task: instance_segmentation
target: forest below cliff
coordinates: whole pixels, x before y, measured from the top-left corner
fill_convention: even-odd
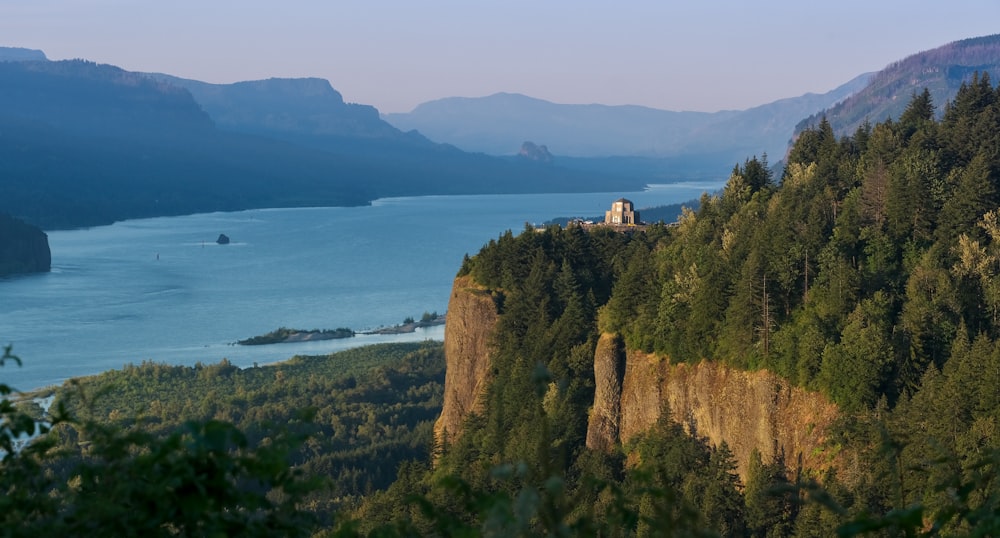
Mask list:
[[[403,463],[429,461],[432,444],[432,424],[441,407],[444,360],[440,342],[372,345],[323,356],[298,356],[279,364],[241,369],[226,361],[211,365],[177,366],[148,362],[73,381],[18,403],[16,412],[7,398],[0,400],[0,508],[0,533],[6,536],[39,535],[119,535],[123,534],[164,535],[309,535],[317,529],[332,526],[338,513],[358,506],[365,495],[390,486]],[[51,433],[15,455],[8,431],[32,431],[34,420],[45,417]],[[12,349],[7,348],[0,365],[13,367]],[[41,405],[47,401],[53,405],[47,414]],[[9,388],[0,383],[0,394],[6,396]]]
[[[439,437],[430,447],[430,418],[451,389],[441,386],[440,348],[430,345],[381,368],[375,377],[314,372],[287,384],[299,364],[239,371],[226,364],[191,369],[144,365],[109,376],[94,403],[66,398],[70,411],[116,430],[58,424],[53,442],[84,463],[69,488],[53,487],[42,507],[71,529],[79,508],[109,509],[81,492],[100,491],[99,471],[113,470],[132,481],[148,455],[166,454],[155,470],[230,469],[216,486],[229,495],[233,483],[255,484],[253,504],[207,504],[200,516],[222,518],[221,526],[260,520],[296,531],[287,534],[374,535],[749,536],[991,536],[1000,532],[1000,485],[997,480],[1000,403],[1000,91],[987,75],[975,75],[937,117],[930,93],[916,94],[899,119],[861,126],[853,135],[837,138],[825,120],[803,132],[789,153],[782,177],[773,177],[765,158],[737,163],[722,194],[704,197],[673,226],[656,225],[631,233],[573,226],[505,233],[463,262],[459,275],[496,308],[489,367],[477,405],[468,409],[459,430]],[[619,334],[625,346],[678,364],[710,361],[741,370],[768,370],[837,404],[842,415],[827,442],[837,461],[820,470],[789,461],[752,455],[742,478],[727,443],[713,444],[665,416],[647,431],[605,451],[587,448],[588,417],[595,400],[595,349],[601,334]],[[72,467],[40,457],[42,446],[22,457],[4,459],[3,492],[4,517],[9,526],[19,517],[41,529],[50,521],[29,510],[39,502],[24,486]],[[134,392],[149,380],[179,379],[181,397],[169,401]],[[223,437],[218,422],[176,438],[171,432],[187,419],[233,422],[246,434]],[[186,439],[198,447],[224,447],[192,462],[170,452]],[[115,410],[129,401],[149,401],[147,424]],[[330,493],[305,492],[305,478],[325,478],[339,485]],[[172,528],[209,528],[194,516],[182,510]],[[310,418],[271,412],[301,407],[316,410]],[[160,436],[122,447],[121,434]],[[229,468],[230,445],[241,458]],[[190,483],[179,477],[168,493]],[[296,444],[280,431],[302,434]]]

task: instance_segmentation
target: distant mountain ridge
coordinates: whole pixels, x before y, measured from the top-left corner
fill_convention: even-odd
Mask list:
[[[380,115],[374,107],[346,102],[328,81],[316,78],[278,79],[212,84],[160,74],[138,73],[82,60],[48,61],[41,50],[0,48],[0,209],[47,229],[101,224],[120,219],[261,207],[364,204],[378,197],[418,195],[636,190],[648,183],[722,176],[749,156],[768,154],[772,163],[781,160],[796,132],[825,114],[839,134],[850,132],[863,121],[898,116],[914,94],[928,87],[938,111],[972,73],[1000,69],[1000,35],[958,41],[905,59],[874,75],[862,75],[832,91],[781,100],[742,111],[674,112],[637,106],[563,105],[505,92],[482,98],[450,98],[422,104],[409,114]],[[533,160],[516,154],[526,143],[547,149],[545,158]]]
[[[276,79],[217,85],[134,72],[82,60],[48,61],[41,55],[0,49],[9,60],[0,60],[0,210],[48,230],[102,224],[124,219],[270,207],[362,205],[384,196],[549,192],[595,192],[642,189],[645,181],[620,174],[583,172],[521,160],[466,153],[450,146],[433,143],[415,133],[404,133],[382,121],[372,106],[346,104],[338,92],[321,79]]]
[[[717,112],[678,112],[631,105],[620,106],[559,104],[518,94],[500,93],[478,98],[454,97],[423,103],[409,113],[383,115],[388,122],[404,130],[415,129],[432,140],[452,144],[466,150],[500,155],[516,153],[524,139],[546,144],[553,155],[575,157],[598,157],[621,156],[660,158],[699,155],[711,156],[728,166],[749,156],[765,153],[782,156],[795,126],[804,117],[844,99],[866,85],[868,75],[862,75],[829,92],[786,99],[741,111],[730,110]]]
[[[1000,77],[1000,34],[961,40],[902,59],[875,73],[865,73],[829,92],[789,98],[740,111],[700,112],[675,112],[635,106],[578,105],[556,104],[522,95],[501,93],[479,98],[452,97],[423,103],[409,113],[383,115],[388,122],[402,129],[414,129],[434,141],[452,144],[462,149],[500,155],[514,154],[525,140],[546,145],[558,164],[590,170],[623,170],[657,180],[665,177],[719,175],[750,156],[768,154],[772,163],[783,159],[791,141],[804,129],[826,117],[838,135],[852,134],[865,120],[874,123],[899,117],[913,96],[927,88],[938,112],[953,98],[959,87],[977,72]]]
[[[40,50],[15,47],[0,47],[0,62],[13,61],[46,61],[48,60],[44,52]]]
[[[874,75],[867,86],[838,104],[818,111],[802,120],[796,127],[795,133],[817,123],[825,116],[836,134],[841,136],[854,133],[859,126],[866,121],[874,124],[890,118],[899,119],[914,94],[918,94],[927,88],[938,113],[942,111],[945,104],[953,99],[962,83],[970,80],[975,72],[988,73],[995,79],[1000,75],[1000,34],[955,41],[934,49],[914,54],[890,65]]]
[[[20,61],[0,62],[0,116],[29,118],[60,130],[80,135],[113,136],[125,135],[163,137],[173,130],[209,131],[215,128],[211,118],[202,110],[189,93],[182,88],[112,66],[80,60],[57,61]]]
[[[673,112],[632,105],[612,106],[598,104],[578,105],[558,104],[520,94],[503,92],[484,97],[449,97],[420,104],[410,113],[387,114],[382,117],[402,130],[416,129],[433,140],[453,144],[464,149],[498,155],[515,154],[524,140],[543,142],[562,156],[595,156],[643,154],[653,152],[657,139],[644,137],[637,142],[645,147],[636,148],[637,133],[657,132],[657,138],[673,142],[681,138],[694,127],[706,121],[710,114],[698,112]]]
[[[322,135],[399,138],[403,133],[381,119],[378,111],[374,106],[344,102],[342,95],[324,78],[272,78],[264,80],[238,82],[230,84],[213,84],[161,74],[152,74],[154,78],[167,81],[188,90],[205,111],[210,115],[219,127],[245,132],[273,134],[277,132]]]

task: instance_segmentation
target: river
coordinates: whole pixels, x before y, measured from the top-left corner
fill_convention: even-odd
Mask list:
[[[441,326],[402,335],[364,335],[349,339],[260,346],[236,346],[233,342],[280,328],[323,329],[346,327],[359,331],[398,324],[406,317],[420,318],[424,312],[445,313],[452,281],[465,254],[474,255],[485,243],[509,229],[519,233],[526,223],[540,223],[555,217],[602,215],[612,201],[624,195],[640,208],[688,201],[723,184],[701,182],[651,186],[641,193],[434,196],[381,199],[365,207],[273,209],[132,220],[88,229],[48,232],[53,261],[51,273],[0,279],[0,344],[11,344],[24,363],[20,368],[9,362],[0,372],[0,380],[20,390],[26,391],[146,360],[174,364],[214,363],[226,357],[239,367],[276,362],[298,354],[321,354],[368,343],[444,338]],[[215,244],[220,233],[232,239],[229,245]]]

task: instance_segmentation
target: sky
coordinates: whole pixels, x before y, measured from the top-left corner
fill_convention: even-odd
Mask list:
[[[604,1],[514,0],[272,0],[0,0],[0,46],[40,49],[52,60],[80,58],[136,71],[159,72],[218,84],[275,77],[320,77],[328,80],[348,101],[373,105],[384,113],[411,111],[419,103],[449,96],[479,97],[499,92],[520,93],[558,103],[634,104],[669,110],[712,111],[748,108],[804,93],[825,93],[861,74],[879,70],[910,55],[962,39],[1000,33],[1000,0],[954,0],[948,3],[919,0],[840,0],[832,3],[797,0]]]

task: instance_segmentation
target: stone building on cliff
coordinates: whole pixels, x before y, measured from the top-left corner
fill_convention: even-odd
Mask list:
[[[626,225],[630,226],[637,225],[641,222],[639,212],[634,210],[634,206],[633,202],[624,198],[620,198],[613,203],[610,210],[606,211],[605,216],[605,224],[620,225]]]

